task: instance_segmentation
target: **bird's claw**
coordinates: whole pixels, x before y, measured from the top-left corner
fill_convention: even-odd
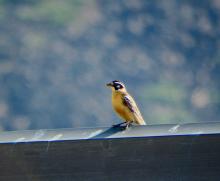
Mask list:
[[[118,124],[112,125],[114,128],[119,127],[124,129],[122,130],[125,130],[129,128],[131,125],[132,127],[132,122],[122,122],[124,123],[120,123]],[[124,124],[126,125],[123,125]],[[124,126],[121,126],[122,125]]]
[[[132,122],[130,122],[125,125],[125,129],[127,129],[132,126]]]
[[[121,127],[121,125],[126,123],[127,122],[122,122],[122,123],[111,125],[114,127]]]

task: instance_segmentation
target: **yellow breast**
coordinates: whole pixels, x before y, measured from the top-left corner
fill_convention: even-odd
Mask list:
[[[119,92],[113,92],[112,95],[112,105],[114,109],[119,116],[126,121],[133,121],[133,116],[132,114],[126,106],[124,105],[123,101],[122,97],[123,99],[123,94]]]

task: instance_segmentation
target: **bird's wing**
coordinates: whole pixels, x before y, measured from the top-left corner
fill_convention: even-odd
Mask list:
[[[134,100],[131,96],[127,95],[126,94],[123,98],[123,102],[126,107],[128,107],[129,110],[133,113],[135,121],[134,119],[134,121],[138,124],[142,125],[146,125],[146,124],[136,104]]]
[[[124,96],[123,98],[123,102],[125,106],[127,106],[129,110],[133,113],[135,112],[134,107],[135,107],[134,102],[134,100],[133,102],[130,96]]]

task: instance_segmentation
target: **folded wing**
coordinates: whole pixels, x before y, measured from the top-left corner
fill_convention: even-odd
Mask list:
[[[126,94],[123,98],[123,102],[125,106],[127,106],[129,110],[133,113],[134,118],[134,122],[140,125],[146,125],[146,124],[136,104],[134,100],[131,96],[127,95]]]

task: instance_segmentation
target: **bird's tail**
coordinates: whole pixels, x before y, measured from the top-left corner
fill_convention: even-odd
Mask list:
[[[146,125],[146,123],[143,118],[141,114],[139,113],[140,114],[135,114],[134,118],[135,116],[135,122],[139,125]]]

